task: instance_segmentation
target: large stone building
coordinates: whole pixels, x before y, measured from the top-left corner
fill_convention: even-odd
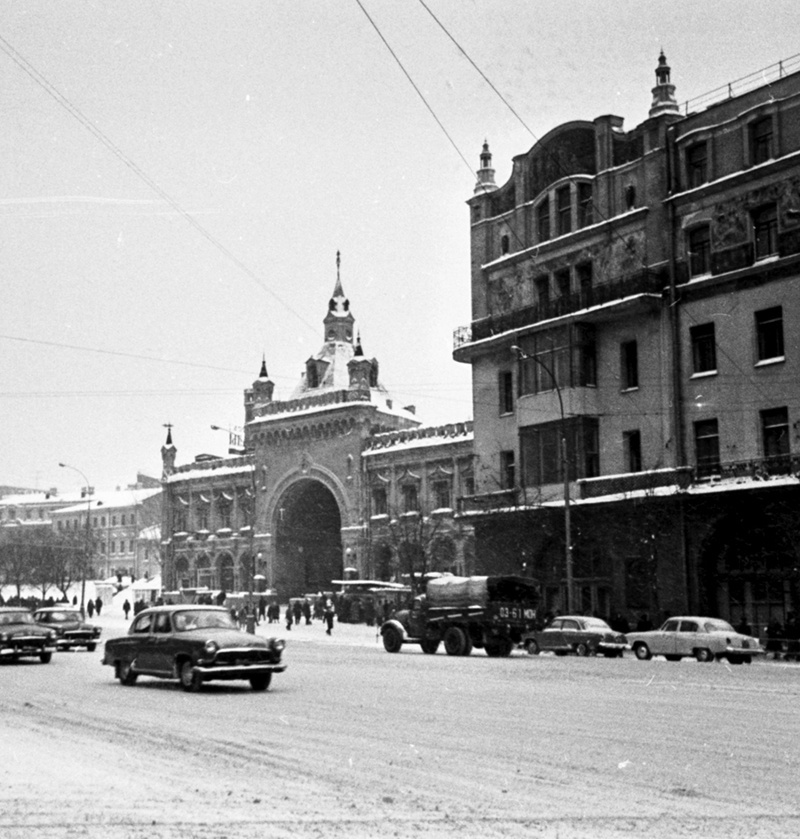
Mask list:
[[[541,581],[548,608],[613,613],[703,612],[762,625],[797,609],[800,520],[800,347],[796,337],[800,320],[800,74],[781,64],[727,87],[723,95],[678,107],[665,56],[660,55],[649,118],[627,132],[621,117],[610,115],[559,125],[514,159],[509,181],[496,185],[488,145],[484,145],[476,188],[470,201],[472,324],[456,331],[454,358],[473,366],[475,493],[464,501],[463,517],[474,524],[479,562],[484,569],[526,571]]]
[[[243,446],[231,447],[228,457],[200,456],[178,467],[171,428],[163,450],[163,529],[164,582],[167,590],[203,587],[231,592],[275,588],[282,597],[327,589],[346,573],[389,580],[420,569],[463,570],[471,557],[471,526],[454,521],[455,499],[471,476],[472,424],[466,423],[422,429],[412,407],[399,405],[380,383],[378,360],[364,356],[348,300],[343,291],[337,254],[337,278],[323,323],[323,343],[320,351],[306,360],[298,387],[288,399],[277,399],[264,361],[258,378],[244,394]]]

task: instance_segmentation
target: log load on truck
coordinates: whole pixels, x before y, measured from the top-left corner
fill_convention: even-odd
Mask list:
[[[402,610],[381,625],[381,633],[386,652],[398,653],[404,644],[419,644],[424,653],[435,654],[443,641],[447,655],[469,655],[473,648],[483,648],[490,657],[508,656],[516,645],[520,643],[524,633],[535,628],[539,594],[538,586],[532,579],[516,576],[480,576],[464,577],[448,576],[429,580],[424,594],[415,597],[410,609]]]

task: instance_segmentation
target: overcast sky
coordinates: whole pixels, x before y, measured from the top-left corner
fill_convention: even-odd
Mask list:
[[[482,141],[489,139],[499,184],[510,176],[511,160],[560,122],[615,113],[631,128],[647,117],[659,49],[665,49],[680,102],[799,53],[800,4],[793,2],[536,2],[525,0],[304,0],[216,1],[6,0],[0,6],[0,108],[0,277],[0,484],[75,490],[83,480],[56,465],[66,460],[101,488],[131,483],[139,470],[158,477],[165,422],[171,422],[180,464],[203,452],[226,452],[227,439],[209,425],[234,426],[243,422],[242,393],[258,374],[263,352],[279,398],[289,398],[308,357],[323,344],[322,321],[336,277],[336,251],[342,253],[341,276],[367,356],[379,359],[382,382],[428,424],[471,418],[470,369],[451,360],[453,329],[470,321],[468,197],[472,194]],[[467,61],[431,12],[512,105],[524,126]]]

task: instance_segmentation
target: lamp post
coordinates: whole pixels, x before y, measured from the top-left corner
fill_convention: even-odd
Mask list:
[[[70,469],[77,472],[83,478],[86,488],[87,507],[85,533],[85,542],[84,561],[82,565],[80,609],[82,615],[85,619],[85,599],[86,573],[89,562],[90,550],[90,523],[91,501],[91,485],[86,476],[82,471],[75,467],[59,461],[59,467]]]
[[[542,368],[547,373],[551,380],[558,399],[561,421],[561,457],[563,477],[565,548],[566,602],[568,614],[573,611],[573,557],[571,531],[570,491],[569,480],[569,466],[567,446],[567,431],[566,418],[561,390],[552,369],[536,356],[527,354],[518,346],[514,345],[510,348],[517,356],[519,361],[526,360],[532,360]]]

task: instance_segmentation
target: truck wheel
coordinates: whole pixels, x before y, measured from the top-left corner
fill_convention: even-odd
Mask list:
[[[420,645],[423,652],[427,654],[435,654],[438,650],[440,642],[438,639],[434,640],[427,640],[427,639],[420,642]]]
[[[467,647],[467,637],[464,631],[458,627],[449,627],[446,631],[444,637],[444,642],[445,650],[448,655],[455,656],[464,655]]]
[[[383,642],[385,650],[390,653],[396,653],[401,650],[403,642],[402,636],[399,630],[393,626],[387,626],[383,632]]]

